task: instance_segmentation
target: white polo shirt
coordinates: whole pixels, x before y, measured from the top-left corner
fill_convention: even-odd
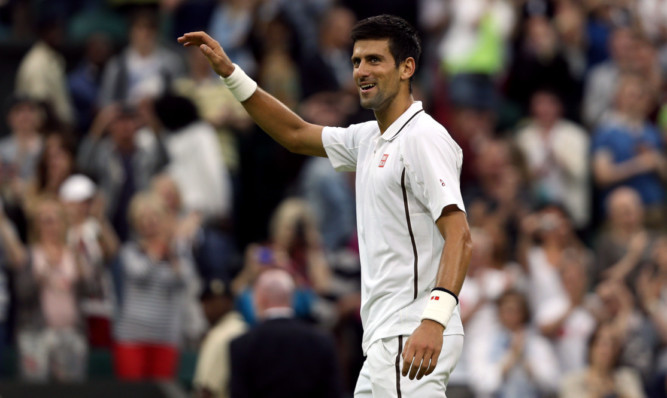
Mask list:
[[[381,135],[377,122],[372,121],[343,128],[324,127],[322,138],[324,147],[333,167],[339,171],[356,171],[356,203],[362,279],[361,298],[361,316],[364,329],[363,349],[366,353],[369,346],[378,339],[401,335],[410,335],[419,324],[431,290],[435,283],[444,241],[435,223],[445,206],[454,205],[465,211],[460,191],[459,180],[462,163],[462,151],[443,126],[423,111],[421,102],[415,102]],[[458,305],[443,334],[463,334]]]

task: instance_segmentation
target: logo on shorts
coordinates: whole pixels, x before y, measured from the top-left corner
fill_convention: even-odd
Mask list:
[[[384,168],[387,159],[389,155],[388,154],[384,154],[382,157],[378,167],[382,168],[383,166]]]

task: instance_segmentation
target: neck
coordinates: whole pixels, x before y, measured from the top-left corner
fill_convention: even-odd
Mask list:
[[[592,375],[603,378],[608,376],[610,372],[610,370],[608,367],[597,364],[591,364],[589,371]]]
[[[147,237],[141,241],[141,245],[149,256],[155,260],[159,261],[165,258],[169,250],[168,242],[159,235]]]
[[[192,73],[192,77],[195,82],[200,83],[208,80],[211,76],[208,69],[206,70],[201,70],[193,69]]]
[[[405,95],[399,94],[388,104],[386,108],[374,110],[375,117],[378,123],[381,133],[383,133],[411,106],[414,100],[411,94]]]
[[[263,320],[279,318],[290,318],[294,316],[294,310],[287,303],[282,305],[273,307],[265,309],[261,311],[261,317]]]
[[[547,133],[551,131],[555,125],[557,121],[556,119],[552,120],[537,120],[537,124],[539,125],[542,130],[543,133]]]

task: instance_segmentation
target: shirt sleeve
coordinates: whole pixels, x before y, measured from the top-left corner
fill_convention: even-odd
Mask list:
[[[401,147],[401,155],[410,184],[416,197],[420,199],[428,209],[434,221],[440,217],[444,208],[450,205],[455,205],[459,210],[466,212],[460,190],[460,176],[463,158],[462,150],[442,127],[433,126],[432,129],[422,129],[404,137]]]
[[[330,162],[337,171],[355,171],[356,169],[359,147],[359,141],[355,134],[355,130],[358,130],[358,125],[353,125],[346,128],[330,127],[324,127],[322,135],[322,142]]]

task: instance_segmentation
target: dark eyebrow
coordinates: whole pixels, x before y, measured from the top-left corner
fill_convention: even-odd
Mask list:
[[[363,58],[368,59],[373,58],[377,58],[381,60],[383,60],[386,58],[383,56],[384,55],[371,53],[372,54],[367,54],[363,56]],[[357,56],[352,56],[351,58],[351,62],[353,62],[357,61],[361,59],[361,57]]]

